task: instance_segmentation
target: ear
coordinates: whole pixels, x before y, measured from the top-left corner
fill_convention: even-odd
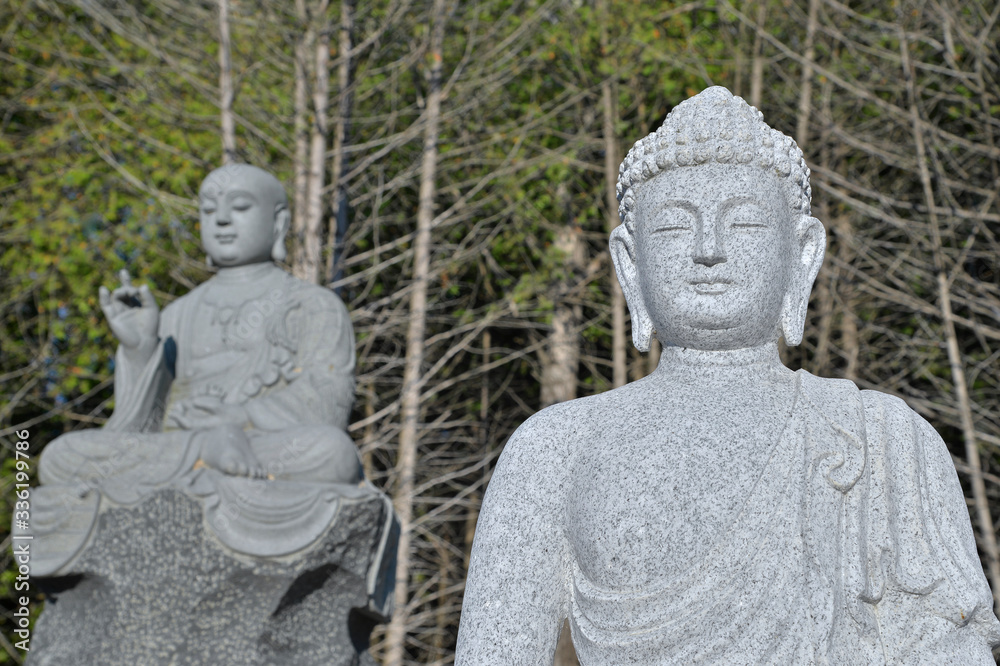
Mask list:
[[[285,240],[290,224],[290,213],[287,207],[282,206],[275,212],[274,240],[271,253],[272,260],[276,262],[281,262],[286,258],[287,254],[285,246]]]
[[[632,329],[633,345],[641,352],[648,352],[653,329],[652,323],[642,297],[638,277],[635,241],[623,223],[613,230],[610,237],[610,247],[613,264],[630,312]]]
[[[809,298],[813,284],[820,269],[825,254],[826,234],[822,223],[816,218],[809,216],[801,216],[797,226],[797,243],[798,259],[784,298],[781,320],[781,329],[786,345],[793,346],[801,344]]]

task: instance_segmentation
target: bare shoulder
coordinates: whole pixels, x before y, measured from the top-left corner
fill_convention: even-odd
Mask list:
[[[570,403],[564,403],[548,407],[531,416],[518,427],[508,440],[498,462],[494,478],[516,477],[537,482],[549,480],[565,467],[559,461],[565,462],[573,448],[570,440],[575,439],[570,430],[572,426]]]
[[[508,441],[498,463],[497,473],[505,476],[509,474],[522,478],[531,478],[535,481],[547,485],[558,483],[567,476],[578,453],[585,447],[593,444],[620,415],[624,397],[619,389],[546,407],[529,418],[515,431]]]

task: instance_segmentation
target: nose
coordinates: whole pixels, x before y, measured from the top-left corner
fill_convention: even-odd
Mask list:
[[[226,226],[232,223],[231,214],[231,210],[229,204],[223,200],[219,205],[216,216],[216,224],[220,226]]]
[[[723,225],[713,220],[703,220],[699,227],[693,254],[694,263],[709,267],[725,262],[727,259],[722,238],[720,236]]]
[[[694,258],[695,263],[709,267],[711,267],[715,265],[726,261],[726,256],[719,254],[706,254],[696,254]]]

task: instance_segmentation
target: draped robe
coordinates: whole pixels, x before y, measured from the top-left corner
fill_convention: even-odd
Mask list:
[[[378,493],[362,477],[356,448],[345,432],[353,399],[354,334],[346,307],[332,291],[302,282],[268,262],[223,272],[166,307],[161,314],[157,350],[143,367],[137,367],[120,347],[115,360],[115,411],[103,429],[70,432],[51,442],[43,452],[40,468],[41,487],[34,490],[36,553],[32,563],[34,575],[51,575],[64,569],[84,547],[102,504],[130,505],[163,486],[174,486],[202,499],[208,525],[225,545],[247,555],[276,557],[301,550],[317,539],[335,517],[341,500]],[[259,480],[227,475],[199,464],[195,430],[184,430],[173,414],[185,414],[184,405],[197,396],[210,396],[225,403],[242,405],[251,420],[245,431],[251,447],[272,480]]]
[[[632,562],[585,562],[577,555],[595,539],[611,547],[635,533],[575,530],[572,517],[583,500],[578,494],[606,451],[579,427],[587,399],[550,407],[526,422],[507,445],[485,498],[470,565],[455,664],[549,664],[562,619],[567,617],[582,666],[716,664],[993,664],[990,647],[1000,643],[1000,625],[993,613],[993,600],[980,563],[963,494],[946,447],[934,429],[897,398],[872,391],[861,391],[851,382],[818,378],[799,370],[795,406],[758,479],[716,541],[676,575],[644,586],[612,586],[603,568],[588,576],[587,567],[633,567]],[[525,485],[545,484],[545,491],[525,493]]]

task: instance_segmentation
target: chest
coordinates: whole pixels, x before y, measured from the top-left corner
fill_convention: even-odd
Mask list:
[[[183,337],[188,341],[185,367],[192,372],[212,372],[246,362],[246,358],[259,356],[261,348],[268,343],[268,337],[279,315],[276,305],[265,298],[254,298],[246,300],[237,300],[214,297],[205,297],[198,302],[187,320]]]
[[[570,542],[578,564],[590,581],[607,587],[643,589],[652,582],[673,578],[703,557],[730,529],[770,464],[790,464],[794,461],[773,461],[773,456],[790,420],[794,395],[781,393],[756,404],[735,405],[738,409],[721,410],[709,401],[678,402],[645,415],[648,422],[642,427],[631,429],[632,436],[611,440],[605,437],[599,445],[588,447],[573,461],[571,489],[566,508]]]

